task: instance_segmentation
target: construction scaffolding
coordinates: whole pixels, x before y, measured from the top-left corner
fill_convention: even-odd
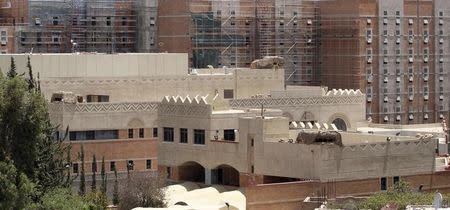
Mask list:
[[[233,67],[248,67],[253,60],[268,56],[281,56],[285,58],[286,81],[288,84],[309,85],[316,81],[314,72],[318,72],[318,45],[316,41],[317,31],[318,6],[316,1],[304,0],[242,0],[238,1],[232,0],[191,0],[189,4],[192,25],[190,29],[192,44],[192,65],[196,68],[203,68],[209,65],[220,67],[224,66]]]

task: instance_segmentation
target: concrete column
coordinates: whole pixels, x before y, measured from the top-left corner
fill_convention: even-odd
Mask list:
[[[210,185],[212,184],[212,170],[207,168],[205,168],[205,184]]]

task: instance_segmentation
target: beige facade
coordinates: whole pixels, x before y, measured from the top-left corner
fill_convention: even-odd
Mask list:
[[[247,98],[256,95],[268,95],[271,90],[284,90],[284,69],[278,69],[196,69],[189,70],[187,60],[187,54],[118,54],[114,55],[98,54],[43,54],[41,55],[31,55],[31,61],[35,75],[39,72],[41,79],[41,87],[44,94],[49,99],[53,93],[60,91],[67,91],[87,97],[89,95],[109,95],[109,102],[160,101],[166,95],[189,95],[194,96],[198,94],[204,95],[229,92],[228,99]],[[19,72],[26,71],[26,65],[27,55],[14,55]],[[10,59],[11,55],[0,56],[0,68],[6,72],[9,68]]]
[[[289,119],[281,116],[282,110],[235,109],[231,110],[224,106],[218,106],[221,102],[220,98],[200,97],[194,99],[179,97],[166,97],[159,106],[158,113],[158,125],[162,133],[159,138],[159,159],[160,167],[165,167],[172,173],[171,177],[175,179],[202,181],[208,184],[214,183],[246,186],[257,180],[256,176],[263,176],[262,183],[269,183],[275,180],[298,180],[343,181],[395,176],[402,176],[426,174],[436,170],[434,162],[435,158],[435,150],[437,146],[435,137],[420,138],[416,137],[381,134],[376,135],[364,133],[339,131],[339,135],[342,140],[342,145],[331,143],[316,143],[308,144],[296,142],[298,134],[304,132],[328,132],[334,129],[332,124],[328,125],[328,121],[313,126],[295,130],[289,129]],[[329,118],[333,117],[340,118],[332,113]],[[339,113],[341,108],[336,108],[335,112]],[[358,113],[363,117],[363,110]],[[353,121],[354,127],[349,128],[355,128],[357,123]],[[318,107],[327,105],[317,104]],[[198,180],[199,175],[204,179]]]

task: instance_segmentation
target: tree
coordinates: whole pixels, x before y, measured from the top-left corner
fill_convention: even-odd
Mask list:
[[[119,203],[119,199],[118,184],[117,171],[114,167],[114,174],[115,178],[114,182],[113,195],[113,205],[118,205]]]
[[[32,199],[35,194],[35,190],[34,185],[26,176],[26,175],[18,171],[15,167],[9,160],[5,162],[0,162],[0,209],[10,210],[15,209],[24,209],[28,207],[33,204]]]
[[[81,162],[81,168],[80,185],[79,194],[81,195],[85,195],[86,191],[85,180],[85,172],[84,168],[85,163],[84,158],[84,147],[82,143],[79,155]]]
[[[29,90],[25,79],[17,75],[14,58],[11,58],[11,67],[7,77],[0,76],[0,161],[4,161],[8,159],[12,160],[17,170],[26,175],[29,179],[35,183],[39,193],[44,193],[50,189],[60,186],[64,183],[65,168],[64,165],[64,155],[65,149],[61,141],[55,138],[56,129],[51,125],[48,112],[47,103],[45,99],[39,92],[34,89]]]
[[[166,206],[163,188],[165,182],[163,178],[165,176],[158,176],[154,174],[131,173],[125,183],[122,183],[121,188],[119,195],[120,202],[119,203],[119,210],[125,210],[132,209],[136,207],[152,207],[157,208]]]
[[[29,77],[27,81],[28,85],[28,90],[34,90],[36,85],[36,83],[35,83],[33,74],[32,69],[30,58],[28,55],[27,61],[27,65]]]
[[[88,209],[88,206],[80,196],[73,194],[71,190],[68,188],[56,188],[46,193],[42,198],[42,202],[41,209],[52,210],[66,210],[79,209],[83,210],[84,209]]]
[[[92,168],[92,178],[91,187],[91,191],[96,191],[96,174],[97,168],[96,157],[94,153],[93,157]]]
[[[432,203],[434,195],[433,193],[423,193],[417,192],[412,190],[408,183],[400,181],[392,187],[385,192],[376,193],[376,194],[370,197],[359,205],[359,209],[381,209],[387,205],[395,206],[399,209],[405,209],[407,205],[429,205]]]
[[[101,168],[101,181],[102,179],[101,185],[101,189],[100,189],[102,193],[106,194],[107,190],[107,179],[105,169],[105,159],[103,155],[102,159]]]
[[[15,66],[15,61],[13,57],[11,57],[10,69],[9,70],[7,75],[9,78],[13,78],[17,76],[16,65]]]

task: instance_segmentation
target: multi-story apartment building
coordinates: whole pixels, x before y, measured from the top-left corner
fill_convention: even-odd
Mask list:
[[[107,0],[103,1],[85,0],[72,0],[68,1],[62,0],[51,1],[35,0],[25,0],[15,1],[5,0],[0,2],[0,27],[15,25],[11,30],[14,35],[8,53],[26,53],[30,52],[41,53],[95,52],[115,53],[120,52],[157,52],[156,37],[157,1],[131,0]]]
[[[319,38],[321,45],[321,84],[331,87],[354,88],[365,90],[367,97],[367,117],[375,122],[401,124],[408,124],[438,122],[449,117],[449,94],[448,45],[449,37],[447,32],[450,24],[450,2],[439,0],[421,0],[417,1],[399,0],[376,0],[366,1],[356,0],[350,1],[337,0],[333,1],[320,2],[321,34]]]

